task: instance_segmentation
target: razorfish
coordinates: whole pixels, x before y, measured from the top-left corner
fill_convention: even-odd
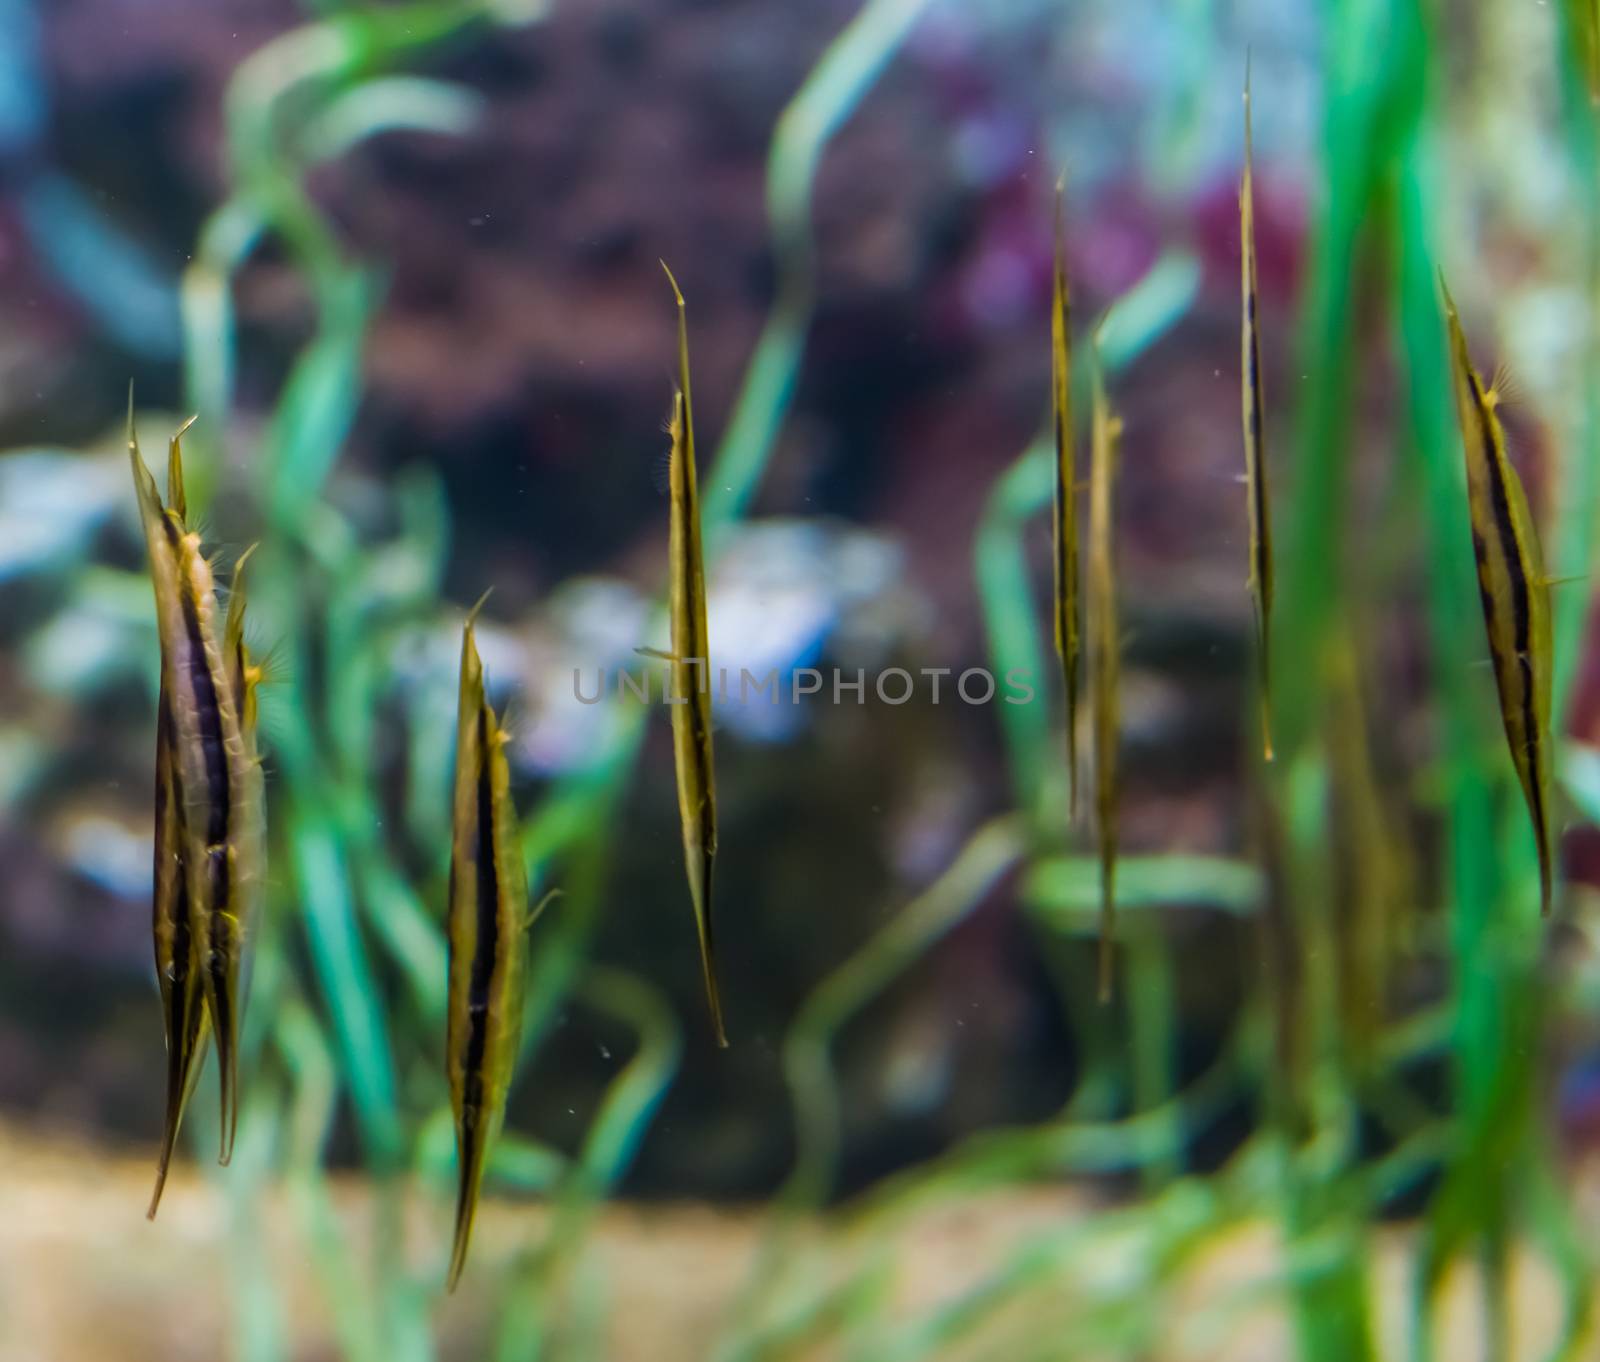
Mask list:
[[[1051,312],[1051,355],[1052,409],[1055,459],[1052,528],[1055,643],[1064,683],[1066,754],[1069,777],[1069,817],[1076,819],[1078,804],[1078,779],[1076,739],[1080,654],[1078,533],[1071,394],[1070,295],[1065,266],[1064,237],[1064,198],[1065,174],[1057,182],[1054,230],[1053,293]]]
[[[525,931],[530,921],[526,871],[521,852],[505,747],[508,737],[488,702],[473,630],[481,598],[464,625],[459,690],[448,916],[449,949],[447,1067],[458,1147],[459,1187],[448,1287],[453,1291],[464,1267],[488,1148],[501,1123],[521,1039],[525,961]]]
[[[1472,363],[1455,305],[1441,274],[1440,283],[1447,323],[1457,410],[1464,445],[1470,524],[1486,630],[1506,738],[1531,817],[1539,867],[1541,910],[1547,916],[1551,908],[1554,870],[1550,826],[1551,757],[1549,732],[1552,702],[1552,641],[1548,578],[1544,572],[1537,533],[1521,481],[1508,456],[1505,435],[1497,411],[1502,396],[1498,386],[1486,387]]]
[[[236,560],[231,580],[223,643],[224,667],[235,702],[243,755],[236,777],[236,794],[230,822],[230,836],[235,849],[229,867],[232,900],[236,906],[236,922],[229,927],[238,940],[232,962],[231,987],[237,1001],[231,1012],[236,1026],[242,1018],[248,993],[252,953],[247,949],[248,935],[261,897],[265,858],[265,814],[264,779],[258,736],[258,692],[264,676],[263,666],[253,658],[245,639],[246,592],[244,570],[256,547],[252,545]]]
[[[230,1161],[237,1118],[237,1049],[242,1002],[241,967],[261,881],[264,839],[261,771],[240,727],[238,703],[216,626],[218,613],[211,565],[201,552],[200,535],[187,527],[182,482],[180,428],[169,451],[172,506],[164,506],[136,443],[130,392],[127,438],[155,594],[167,724],[158,716],[158,747],[165,732],[166,797],[158,796],[156,946],[171,1046],[175,1025],[179,1052],[169,1063],[169,1120],[174,1138],[199,1041],[190,1049],[185,1038],[199,1026],[191,1015],[190,976],[198,968],[201,993],[218,1053],[221,1100],[221,1163]],[[186,904],[187,942],[175,921],[179,898]]]
[[[202,964],[202,982],[218,1057],[221,1109],[221,1163],[230,1161],[237,1121],[238,1099],[238,1045],[243,1004],[244,954],[260,885],[262,855],[261,769],[246,743],[230,673],[218,635],[215,589],[210,563],[202,554],[199,536],[191,531],[178,537],[176,552],[184,622],[192,637],[187,673],[174,667],[174,692],[191,921]]]
[[[1099,993],[1102,1002],[1111,997],[1117,848],[1119,695],[1120,643],[1115,586],[1115,562],[1113,538],[1113,492],[1122,423],[1108,402],[1097,341],[1091,343],[1091,459],[1086,611],[1093,739],[1093,764],[1096,817],[1101,866],[1102,903],[1099,960]]]
[[[687,873],[712,1024],[718,1046],[727,1046],[716,972],[712,914],[712,887],[717,830],[712,738],[708,627],[691,399],[685,302],[675,280],[663,262],[677,305],[677,346],[678,376],[670,423],[670,605],[672,721],[678,799]]]
[[[156,1179],[147,1215],[154,1220],[160,1202],[185,1107],[199,1069],[208,1033],[198,954],[190,926],[181,817],[181,795],[177,788],[175,734],[171,689],[163,665],[158,697],[153,894],[153,931],[156,971],[162,1006],[168,1064],[165,1116]],[[163,522],[168,509],[181,525],[188,513],[181,466],[181,428],[170,441],[166,508],[157,505]],[[160,557],[165,567],[156,577],[176,578],[167,540],[162,534],[151,545],[152,558]],[[145,491],[136,466],[135,477],[143,506]]]
[[[1244,89],[1244,164],[1239,193],[1241,244],[1241,360],[1243,437],[1245,454],[1250,567],[1249,584],[1253,599],[1256,624],[1260,712],[1265,760],[1272,761],[1270,685],[1270,619],[1273,597],[1273,570],[1268,489],[1263,434],[1263,398],[1261,378],[1256,250],[1253,209],[1253,158],[1248,58]]]

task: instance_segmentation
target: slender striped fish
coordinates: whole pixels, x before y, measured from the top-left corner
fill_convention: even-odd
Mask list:
[[[263,678],[263,668],[252,657],[245,639],[245,567],[257,547],[251,544],[235,563],[230,588],[223,640],[224,669],[236,709],[242,756],[235,764],[234,797],[229,823],[230,925],[238,947],[233,980],[235,1020],[242,1021],[247,1000],[253,952],[250,947],[264,885],[266,836],[264,778],[258,738],[258,690]]]
[[[165,1116],[156,1177],[147,1217],[156,1218],[185,1108],[198,1072],[208,1032],[198,953],[191,933],[181,818],[182,794],[178,787],[171,689],[164,661],[159,691],[156,754],[153,925],[155,964],[162,1005],[168,1065]],[[187,515],[181,459],[181,428],[170,441],[166,508],[156,498],[145,524],[148,532],[153,520],[158,532],[148,543],[155,581],[176,581],[176,570],[162,526],[169,510],[181,525]],[[135,480],[142,509],[155,484],[146,485],[135,468]],[[167,649],[164,635],[161,650],[165,658]],[[133,445],[130,410],[129,443]]]
[[[480,598],[463,627],[448,915],[449,954],[447,1068],[457,1135],[459,1187],[448,1287],[453,1292],[465,1263],[488,1147],[500,1126],[520,1044],[525,962],[525,932],[530,920],[525,866],[522,858],[504,748],[508,739],[486,698],[482,665],[475,644],[474,621],[484,601]]]
[[[679,807],[688,880],[697,929],[706,991],[717,1046],[727,1046],[716,970],[712,914],[713,863],[718,845],[712,739],[708,628],[691,400],[685,301],[670,271],[663,263],[676,300],[678,377],[670,425],[670,613],[673,735]]]
[[[238,1047],[243,1001],[243,960],[260,878],[260,768],[246,748],[219,629],[219,614],[211,565],[202,553],[199,536],[191,531],[179,539],[177,555],[186,626],[192,634],[191,669],[175,692],[185,830],[191,925],[199,946],[205,995],[217,1051],[221,1106],[221,1163],[229,1163],[238,1121]],[[185,708],[192,709],[193,743],[185,730]]]
[[[1253,155],[1248,57],[1243,97],[1245,153],[1239,196],[1241,232],[1241,335],[1242,415],[1246,473],[1250,565],[1249,586],[1253,597],[1256,625],[1261,719],[1264,759],[1273,760],[1270,690],[1270,619],[1273,597],[1273,568],[1268,485],[1263,435],[1263,396],[1261,379],[1256,250],[1253,207]]]
[[[1054,227],[1053,295],[1051,313],[1051,375],[1055,456],[1053,511],[1053,559],[1055,643],[1064,683],[1066,754],[1069,777],[1069,817],[1076,820],[1078,808],[1078,771],[1076,740],[1081,641],[1079,623],[1079,556],[1071,394],[1071,303],[1065,264],[1064,233],[1064,200],[1065,172],[1057,182]]]
[[[259,789],[259,767],[247,757],[218,631],[218,611],[210,564],[201,552],[200,538],[169,508],[163,508],[134,436],[130,396],[128,443],[155,588],[164,677],[170,699],[175,773],[190,935],[201,967],[202,987],[218,1054],[221,1095],[221,1163],[230,1160],[237,1118],[237,1044],[241,1001],[239,976],[245,929],[259,877],[261,851],[256,818],[239,816],[238,804]],[[170,463],[178,466],[182,456],[174,449]]]
[[[1490,655],[1497,684],[1504,730],[1531,817],[1539,865],[1541,909],[1547,916],[1551,908],[1554,870],[1550,826],[1551,755],[1549,734],[1552,700],[1552,642],[1548,579],[1544,573],[1537,534],[1522,484],[1508,456],[1504,431],[1497,412],[1501,393],[1493,386],[1486,388],[1472,363],[1456,308],[1441,273],[1440,283],[1448,329],[1457,410],[1464,443],[1470,523]]]
[[[1090,676],[1096,816],[1101,865],[1102,905],[1099,965],[1099,993],[1102,1003],[1111,996],[1115,915],[1115,876],[1117,851],[1119,688],[1120,641],[1115,588],[1115,561],[1113,537],[1113,495],[1122,421],[1110,410],[1096,338],[1091,344],[1091,456],[1087,596],[1088,672]]]

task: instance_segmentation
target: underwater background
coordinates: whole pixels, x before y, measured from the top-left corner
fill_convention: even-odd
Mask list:
[[[1245,0],[409,0],[0,0],[0,1360],[1125,1360],[1600,1359],[1593,1287],[1600,1223],[1600,657],[1589,627],[1600,488],[1600,35],[1585,1]],[[254,926],[237,1148],[220,1169],[215,1065],[202,1074],[158,1218],[146,1221],[167,1077],[149,915],[159,638],[123,431],[130,379],[147,460],[185,417],[189,501],[223,578],[251,543],[250,643],[268,658],[260,702],[268,829],[265,906]],[[533,898],[562,890],[530,929],[521,1057],[460,1288],[445,1294],[457,1161],[445,1067],[451,795],[462,618],[488,587],[476,637],[506,746]],[[1087,477],[1091,334],[1123,429],[1114,509],[1121,658],[1115,988],[1097,1001],[1101,876],[1095,818],[1072,815],[1051,611],[1051,221],[1062,176],[1081,470]],[[1554,912],[1542,919],[1534,841],[1500,718],[1477,584],[1439,278],[1443,271],[1501,411],[1552,575]],[[719,830],[716,924],[729,1049],[714,1046],[689,904],[659,648],[664,648],[676,312],[663,259],[687,298],[712,657],[732,678],[714,706]],[[1272,641],[1275,761],[1262,761],[1241,414],[1239,189],[1249,53],[1263,390],[1277,588]]]

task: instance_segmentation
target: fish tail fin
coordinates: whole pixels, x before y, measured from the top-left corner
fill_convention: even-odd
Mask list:
[[[171,1155],[175,1144],[176,1131],[170,1124],[164,1133],[155,1182],[150,1202],[147,1208],[147,1221],[155,1221],[168,1173]]]
[[[1065,694],[1065,749],[1069,781],[1069,823],[1076,823],[1079,815],[1079,775],[1077,755],[1077,729],[1078,689],[1076,670],[1076,658],[1066,665]]]
[[[714,961],[708,938],[702,945],[702,961],[709,1010],[716,1046],[725,1050],[729,1045],[725,1025]]]
[[[1539,873],[1541,916],[1548,918],[1552,912],[1555,871],[1555,854],[1550,828],[1548,750],[1543,739],[1536,738],[1530,746],[1528,767],[1518,772],[1525,797],[1535,844]]]
[[[1548,829],[1541,827],[1536,830],[1536,845],[1539,869],[1540,887],[1541,916],[1547,918],[1551,915],[1553,898],[1553,856]]]
[[[447,1278],[447,1291],[453,1293],[463,1272],[468,1251],[482,1179],[485,1140],[479,1130],[476,1116],[464,1120],[459,1137],[460,1172],[451,1258]]]
[[[1272,736],[1270,685],[1270,652],[1269,641],[1263,617],[1258,644],[1259,660],[1259,702],[1263,747],[1263,760],[1269,763],[1274,762],[1274,748]]]
[[[1109,1003],[1112,997],[1114,956],[1113,942],[1115,922],[1115,850],[1108,839],[1103,839],[1101,853],[1102,903],[1098,955],[1098,1001],[1103,1005]]]
[[[230,1163],[233,1151],[237,1122],[238,1098],[237,1073],[237,1035],[230,1010],[224,1005],[215,1025],[220,1097],[220,1136],[219,1165],[226,1166]]]
[[[1073,716],[1069,710],[1067,721],[1066,752],[1069,780],[1069,822],[1074,823],[1078,820],[1079,798],[1079,779]]]
[[[153,1221],[156,1217],[164,1189],[181,1122],[186,1095],[187,1075],[184,1071],[189,1060],[175,1044],[169,1052],[167,1097],[163,1132],[154,1187],[147,1211],[147,1219]]]
[[[711,894],[714,857],[703,849],[692,849],[689,858],[692,897],[707,999],[716,1044],[720,1049],[728,1047],[717,975],[714,936],[711,912]]]
[[[227,1051],[227,1058],[223,1059],[224,1047],[219,1044],[219,1072],[221,1076],[221,1133],[218,1163],[222,1166],[228,1166],[231,1161],[235,1139],[237,1120],[237,1091],[235,1079],[235,1058],[231,1050]]]
[[[207,1031],[205,1013],[200,995],[197,990],[190,1002],[186,1019],[174,1028],[168,1052],[168,1080],[163,1134],[155,1182],[146,1219],[155,1220],[163,1193],[183,1116],[199,1075]]]

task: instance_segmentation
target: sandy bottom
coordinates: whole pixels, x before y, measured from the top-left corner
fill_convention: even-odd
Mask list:
[[[394,1227],[375,1227],[373,1197],[360,1179],[335,1179],[328,1188],[326,1228],[355,1250],[323,1260],[307,1249],[308,1203],[290,1186],[274,1185],[263,1197],[259,1224],[234,1228],[224,1182],[187,1164],[174,1173],[157,1223],[144,1219],[151,1172],[148,1158],[119,1157],[71,1140],[47,1141],[0,1128],[0,1362],[216,1362],[241,1355],[232,1335],[236,1310],[260,1309],[274,1346],[252,1354],[302,1362],[397,1355],[385,1339],[342,1336],[329,1300],[365,1289],[376,1235],[400,1236],[402,1259],[418,1284],[411,1300],[441,1360],[471,1362],[493,1356],[494,1301],[537,1298],[525,1285],[505,1290],[544,1235],[551,1211],[534,1203],[486,1202],[481,1214],[468,1276],[454,1298],[437,1292],[450,1206],[420,1193],[409,1198]],[[621,1203],[600,1211],[579,1267],[565,1276],[562,1300],[587,1299],[599,1345],[586,1353],[613,1362],[697,1362],[713,1358],[757,1257],[766,1220],[756,1211]],[[881,1294],[869,1314],[883,1322],[883,1355],[893,1355],[942,1306],[970,1291],[1019,1248],[1092,1212],[1091,1200],[1062,1188],[987,1195],[916,1213],[888,1252],[870,1259]],[[1160,1297],[1159,1345],[1150,1362],[1289,1362],[1295,1351],[1279,1297],[1247,1289],[1281,1269],[1273,1227],[1246,1225],[1208,1244],[1185,1269],[1175,1291]],[[976,1326],[914,1355],[944,1359],[1081,1356],[1049,1345],[1074,1308],[1054,1290],[1047,1270],[1031,1292],[995,1303]],[[1517,1260],[1513,1359],[1544,1358],[1558,1328],[1559,1296],[1551,1272],[1530,1252]],[[1398,1228],[1381,1233],[1373,1269],[1384,1357],[1404,1358],[1410,1233]],[[1448,1283],[1436,1356],[1462,1362],[1484,1356],[1471,1269],[1461,1269]],[[816,1271],[855,1261],[830,1226],[801,1226],[801,1239],[823,1250]],[[786,1357],[822,1359],[879,1355],[876,1347],[843,1349],[831,1338],[799,1340]],[[1085,1270],[1113,1276],[1124,1269],[1112,1251]],[[236,1244],[253,1245],[258,1261],[241,1265]],[[1600,1339],[1592,1335],[1580,1357],[1600,1360]],[[557,1345],[541,1355],[560,1361],[567,1349]]]

